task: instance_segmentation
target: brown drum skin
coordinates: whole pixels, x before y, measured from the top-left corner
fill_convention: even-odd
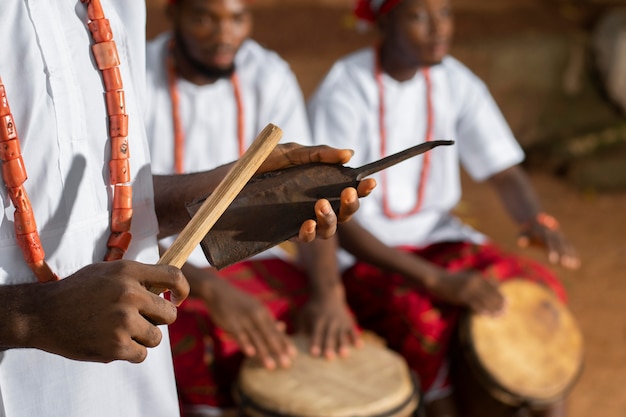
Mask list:
[[[419,397],[417,385],[404,360],[400,355],[375,342],[366,339],[363,347],[359,349],[352,349],[349,357],[330,361],[323,358],[315,358],[308,354],[309,341],[306,337],[298,335],[293,338],[298,353],[289,369],[266,370],[255,359],[247,359],[242,366],[237,384],[234,390],[241,416],[256,417],[406,417],[412,416],[419,404]]]
[[[525,280],[519,279],[505,282],[499,287],[507,302],[507,308],[503,316],[495,317],[467,313],[459,324],[457,356],[453,359],[453,377],[456,398],[465,417],[511,417],[515,410],[526,408],[539,409],[544,408],[564,398],[580,376],[583,363],[583,338],[578,326],[567,307],[545,286]]]

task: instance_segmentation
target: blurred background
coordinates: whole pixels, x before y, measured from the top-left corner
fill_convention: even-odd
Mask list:
[[[621,417],[626,415],[626,231],[626,0],[453,0],[457,31],[452,53],[485,81],[527,154],[526,166],[547,212],[559,219],[563,229],[580,253],[583,264],[581,269],[573,272],[554,267],[568,289],[570,307],[578,320],[585,338],[585,368],[569,399],[570,417]],[[308,97],[334,61],[345,54],[373,42],[373,34],[356,31],[351,16],[352,0],[254,0],[254,39],[276,51],[290,63],[299,80],[304,93]],[[460,216],[509,250],[520,252],[515,246],[516,227],[506,216],[499,202],[489,189],[464,177],[464,199],[457,209]],[[147,0],[148,12],[147,37],[152,38],[169,27],[163,12],[165,0]],[[545,254],[538,248],[523,253],[541,261],[546,261]]]

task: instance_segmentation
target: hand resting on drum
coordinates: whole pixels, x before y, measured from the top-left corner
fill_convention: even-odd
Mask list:
[[[285,333],[285,325],[274,318],[269,310],[256,298],[237,288],[208,269],[199,269],[187,263],[182,269],[192,288],[192,292],[203,299],[209,310],[214,323],[232,337],[246,356],[251,357],[258,357],[266,368],[273,369],[277,367],[289,367],[296,351]]]
[[[474,312],[496,316],[500,315],[504,312],[506,305],[505,300],[498,288],[497,283],[487,279],[478,273],[469,271],[464,271],[453,273],[441,269],[434,279],[425,280],[425,286],[428,291],[439,300],[453,304],[463,306],[468,308]]]
[[[313,293],[309,301],[300,312],[299,331],[310,336],[310,353],[314,356],[323,356],[329,360],[335,359],[337,355],[342,358],[349,355],[351,347],[360,348],[363,343],[360,333],[355,321],[346,304],[343,286],[336,286],[323,294]]]
[[[187,263],[182,269],[192,288],[192,292],[203,299],[209,310],[214,323],[232,337],[246,356],[258,358],[267,369],[290,366],[296,351],[290,339],[285,332],[285,325],[274,318],[271,312],[263,303],[253,296],[239,289],[210,270],[196,268]],[[314,290],[309,301],[303,308],[299,317],[298,330],[302,333],[310,335],[311,344],[310,353],[314,356],[322,355],[330,360],[348,355],[351,347],[360,347],[362,343],[359,330],[346,305],[342,286],[323,294]]]

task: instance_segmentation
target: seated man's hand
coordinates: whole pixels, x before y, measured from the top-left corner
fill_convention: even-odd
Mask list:
[[[359,184],[357,189],[347,188],[342,191],[339,213],[335,213],[327,200],[322,199],[317,202],[315,208],[316,220],[307,220],[301,226],[298,237],[302,242],[310,242],[316,237],[327,238],[335,234],[338,223],[349,221],[352,216],[359,208],[359,203],[358,199],[369,195],[376,185],[375,179],[363,179]],[[279,144],[258,170],[259,173],[282,169],[293,166],[319,162],[327,163],[346,164],[353,155],[353,151],[345,149],[338,149],[323,145],[317,146],[303,146],[295,143]]]
[[[208,306],[214,323],[234,338],[245,355],[251,357],[257,356],[266,368],[274,370],[277,366],[284,367],[289,367],[296,350],[285,333],[284,323],[277,321],[266,307],[254,297],[238,289],[222,279],[218,278],[212,281],[210,295],[203,297]]]
[[[498,288],[498,283],[487,279],[478,273],[470,271],[463,271],[452,273],[444,271],[433,280],[429,281],[426,285],[426,289],[439,300],[452,304],[465,307],[476,313],[485,314],[495,316],[502,314],[505,309],[505,300],[500,292]]]
[[[310,353],[314,356],[323,356],[331,361],[338,355],[344,357],[348,356],[352,347],[362,347],[362,342],[360,331],[345,301],[342,287],[323,295],[319,294],[313,295],[302,311],[300,316],[299,331],[310,336]]]

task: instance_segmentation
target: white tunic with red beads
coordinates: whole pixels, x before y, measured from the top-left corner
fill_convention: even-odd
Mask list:
[[[244,123],[244,148],[248,147],[263,128],[269,123],[274,123],[283,130],[282,142],[295,142],[308,145],[311,141],[303,97],[296,78],[288,64],[275,53],[264,48],[251,39],[245,41],[236,56],[235,65],[241,88]],[[199,86],[179,78],[176,84],[180,103],[179,113],[185,139],[184,162],[185,172],[190,173],[214,168],[239,158],[237,121],[238,117],[237,106],[232,83],[229,78],[220,79],[211,84]],[[146,123],[151,152],[153,174],[174,174],[174,132],[172,112],[172,103],[168,86],[166,59],[170,34],[163,34],[149,44],[147,51],[148,95],[146,110]],[[187,261],[199,267],[209,266],[201,249],[197,248]],[[277,247],[256,256],[257,258],[284,257],[285,253]],[[164,244],[169,245],[173,239],[165,239]]]
[[[86,7],[77,0],[13,0],[3,2],[0,17],[0,71],[20,138],[28,179],[25,184],[30,197],[48,263],[60,277],[68,276],[84,266],[103,259],[110,230],[111,189],[109,185],[108,162],[110,157],[103,83],[100,73],[94,64],[90,48],[91,38],[86,26]],[[165,338],[158,348],[151,349],[145,362],[138,365],[122,362],[99,364],[74,361],[33,349],[13,349],[0,353],[0,416],[138,416],[176,416],[178,409],[167,331],[163,328]],[[129,121],[130,162],[134,189],[132,234],[133,240],[125,257],[152,264],[158,260],[156,241],[157,224],[154,212],[148,149],[141,111],[145,88],[145,6],[143,2],[123,0],[101,0],[106,16],[110,21],[120,57]],[[4,208],[0,221],[0,284],[12,284],[36,282],[16,245],[13,224],[13,208],[5,190],[0,187],[0,199]]]
[[[354,218],[384,243],[390,246],[405,246],[420,247],[443,241],[466,241],[481,242],[486,239],[483,235],[463,224],[451,214],[461,197],[460,163],[474,179],[480,181],[523,160],[523,153],[485,85],[467,68],[453,57],[446,57],[441,64],[429,69],[432,89],[431,100],[433,111],[433,139],[455,140],[455,145],[431,149],[431,160],[424,188],[424,197],[421,210],[413,215],[398,219],[388,218],[383,209],[383,198],[387,198],[392,213],[400,214],[408,212],[415,206],[423,157],[418,156],[386,170],[387,187],[381,187],[380,174],[375,175],[379,185],[369,197],[361,200],[361,207]],[[355,167],[382,158],[379,122],[379,90],[374,73],[374,49],[368,48],[349,55],[335,63],[309,102],[308,107],[314,142],[339,147],[353,148],[356,152],[349,165]],[[386,143],[386,155],[391,154],[423,142],[426,134],[427,108],[426,79],[420,71],[412,78],[401,83],[383,73]],[[342,265],[346,266],[350,259],[344,256]]]

